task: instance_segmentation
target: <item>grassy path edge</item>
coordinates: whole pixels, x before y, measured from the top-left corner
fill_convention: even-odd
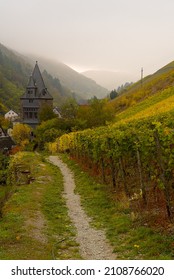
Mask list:
[[[83,170],[79,166],[79,165],[72,160],[65,154],[59,155],[62,159],[74,173],[76,187],[75,191],[79,193],[81,197],[81,202],[88,215],[93,218],[93,226],[106,230],[106,235],[111,244],[114,248],[114,250],[117,254],[117,259],[150,259],[165,260],[174,259],[174,237],[168,232],[163,232],[160,230],[154,230],[134,220],[131,215],[130,209],[121,202],[114,200],[112,191],[106,186],[98,183]]]
[[[45,156],[39,155],[29,152],[20,152],[13,157],[13,165],[11,166],[11,170],[16,170],[15,163],[20,164],[20,168],[31,171],[31,175],[34,179],[30,184],[26,184],[22,175],[21,182],[19,180],[20,176],[17,176],[19,181],[15,184],[15,175],[11,172],[14,192],[4,205],[0,222],[0,260],[51,260],[56,259],[60,260],[75,259],[81,259],[78,248],[78,244],[75,240],[76,231],[68,216],[65,201],[62,196],[64,190],[63,187],[63,179],[59,170],[45,160]]]

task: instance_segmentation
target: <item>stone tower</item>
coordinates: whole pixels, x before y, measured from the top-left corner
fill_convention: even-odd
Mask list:
[[[39,111],[43,105],[49,105],[52,109],[53,107],[53,99],[52,97],[45,86],[44,81],[39,68],[37,60],[32,74],[29,79],[29,81],[24,94],[20,99],[21,101],[21,113],[22,123],[27,124],[34,128],[40,123],[38,115]]]

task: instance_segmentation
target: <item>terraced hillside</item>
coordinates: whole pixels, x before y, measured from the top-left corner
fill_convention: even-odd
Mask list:
[[[119,97],[112,101],[112,105],[115,109],[117,116],[116,121],[123,119],[129,118],[134,115],[138,118],[141,116],[149,116],[149,115],[168,111],[173,108],[171,103],[173,99],[172,98],[174,91],[173,92],[174,80],[174,62],[171,62],[164,67],[160,69],[152,75],[145,77],[142,81],[138,81],[138,82],[132,85],[123,92]],[[154,108],[151,106],[155,106]],[[142,114],[140,113],[142,110]]]
[[[156,115],[160,115],[162,113],[168,112],[174,108],[174,87],[169,87],[169,88],[158,92],[158,93],[152,96],[148,97],[143,101],[136,104],[132,106],[120,113],[116,116],[116,121],[122,121],[120,120],[129,121],[136,119],[144,118]]]

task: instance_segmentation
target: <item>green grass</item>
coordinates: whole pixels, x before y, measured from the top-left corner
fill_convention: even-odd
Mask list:
[[[76,232],[74,227],[70,221],[68,214],[68,211],[65,204],[65,200],[62,196],[63,190],[63,179],[58,168],[50,164],[49,169],[53,172],[56,179],[53,185],[49,185],[51,186],[45,190],[44,197],[42,203],[42,208],[45,215],[48,221],[48,226],[47,233],[50,239],[52,246],[52,257],[55,259],[81,259],[78,249],[78,245],[75,240]]]
[[[95,227],[106,230],[106,235],[113,247],[118,259],[174,259],[174,236],[169,234],[152,229],[142,225],[140,221],[133,221],[128,204],[114,199],[114,194],[111,187],[99,184],[79,167],[75,162],[71,160],[65,155],[61,155],[62,159],[66,162],[69,167],[75,174],[76,190],[81,196],[81,202],[89,216],[93,217],[93,221],[92,223]]]
[[[46,162],[43,162],[41,157],[32,153],[23,153],[20,157],[21,162],[27,163],[31,169],[32,175],[35,179],[30,185],[23,184],[19,185],[14,185],[15,192],[13,194],[5,204],[2,211],[3,216],[0,220],[0,259],[3,260],[29,259],[33,260],[37,259],[41,260],[46,259],[81,259],[78,249],[78,245],[75,241],[75,230],[68,217],[67,210],[64,199],[62,198],[63,186],[63,181],[62,176],[58,169]],[[41,223],[39,230],[37,224]],[[43,243],[43,237],[45,241]]]
[[[3,201],[7,193],[7,186],[1,186],[0,184],[0,201]]]

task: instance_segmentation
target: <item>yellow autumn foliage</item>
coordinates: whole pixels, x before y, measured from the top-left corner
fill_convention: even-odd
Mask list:
[[[24,124],[20,124],[20,123],[15,125],[12,132],[12,136],[15,142],[23,148],[29,143],[30,136],[31,132],[31,128],[28,125]]]

